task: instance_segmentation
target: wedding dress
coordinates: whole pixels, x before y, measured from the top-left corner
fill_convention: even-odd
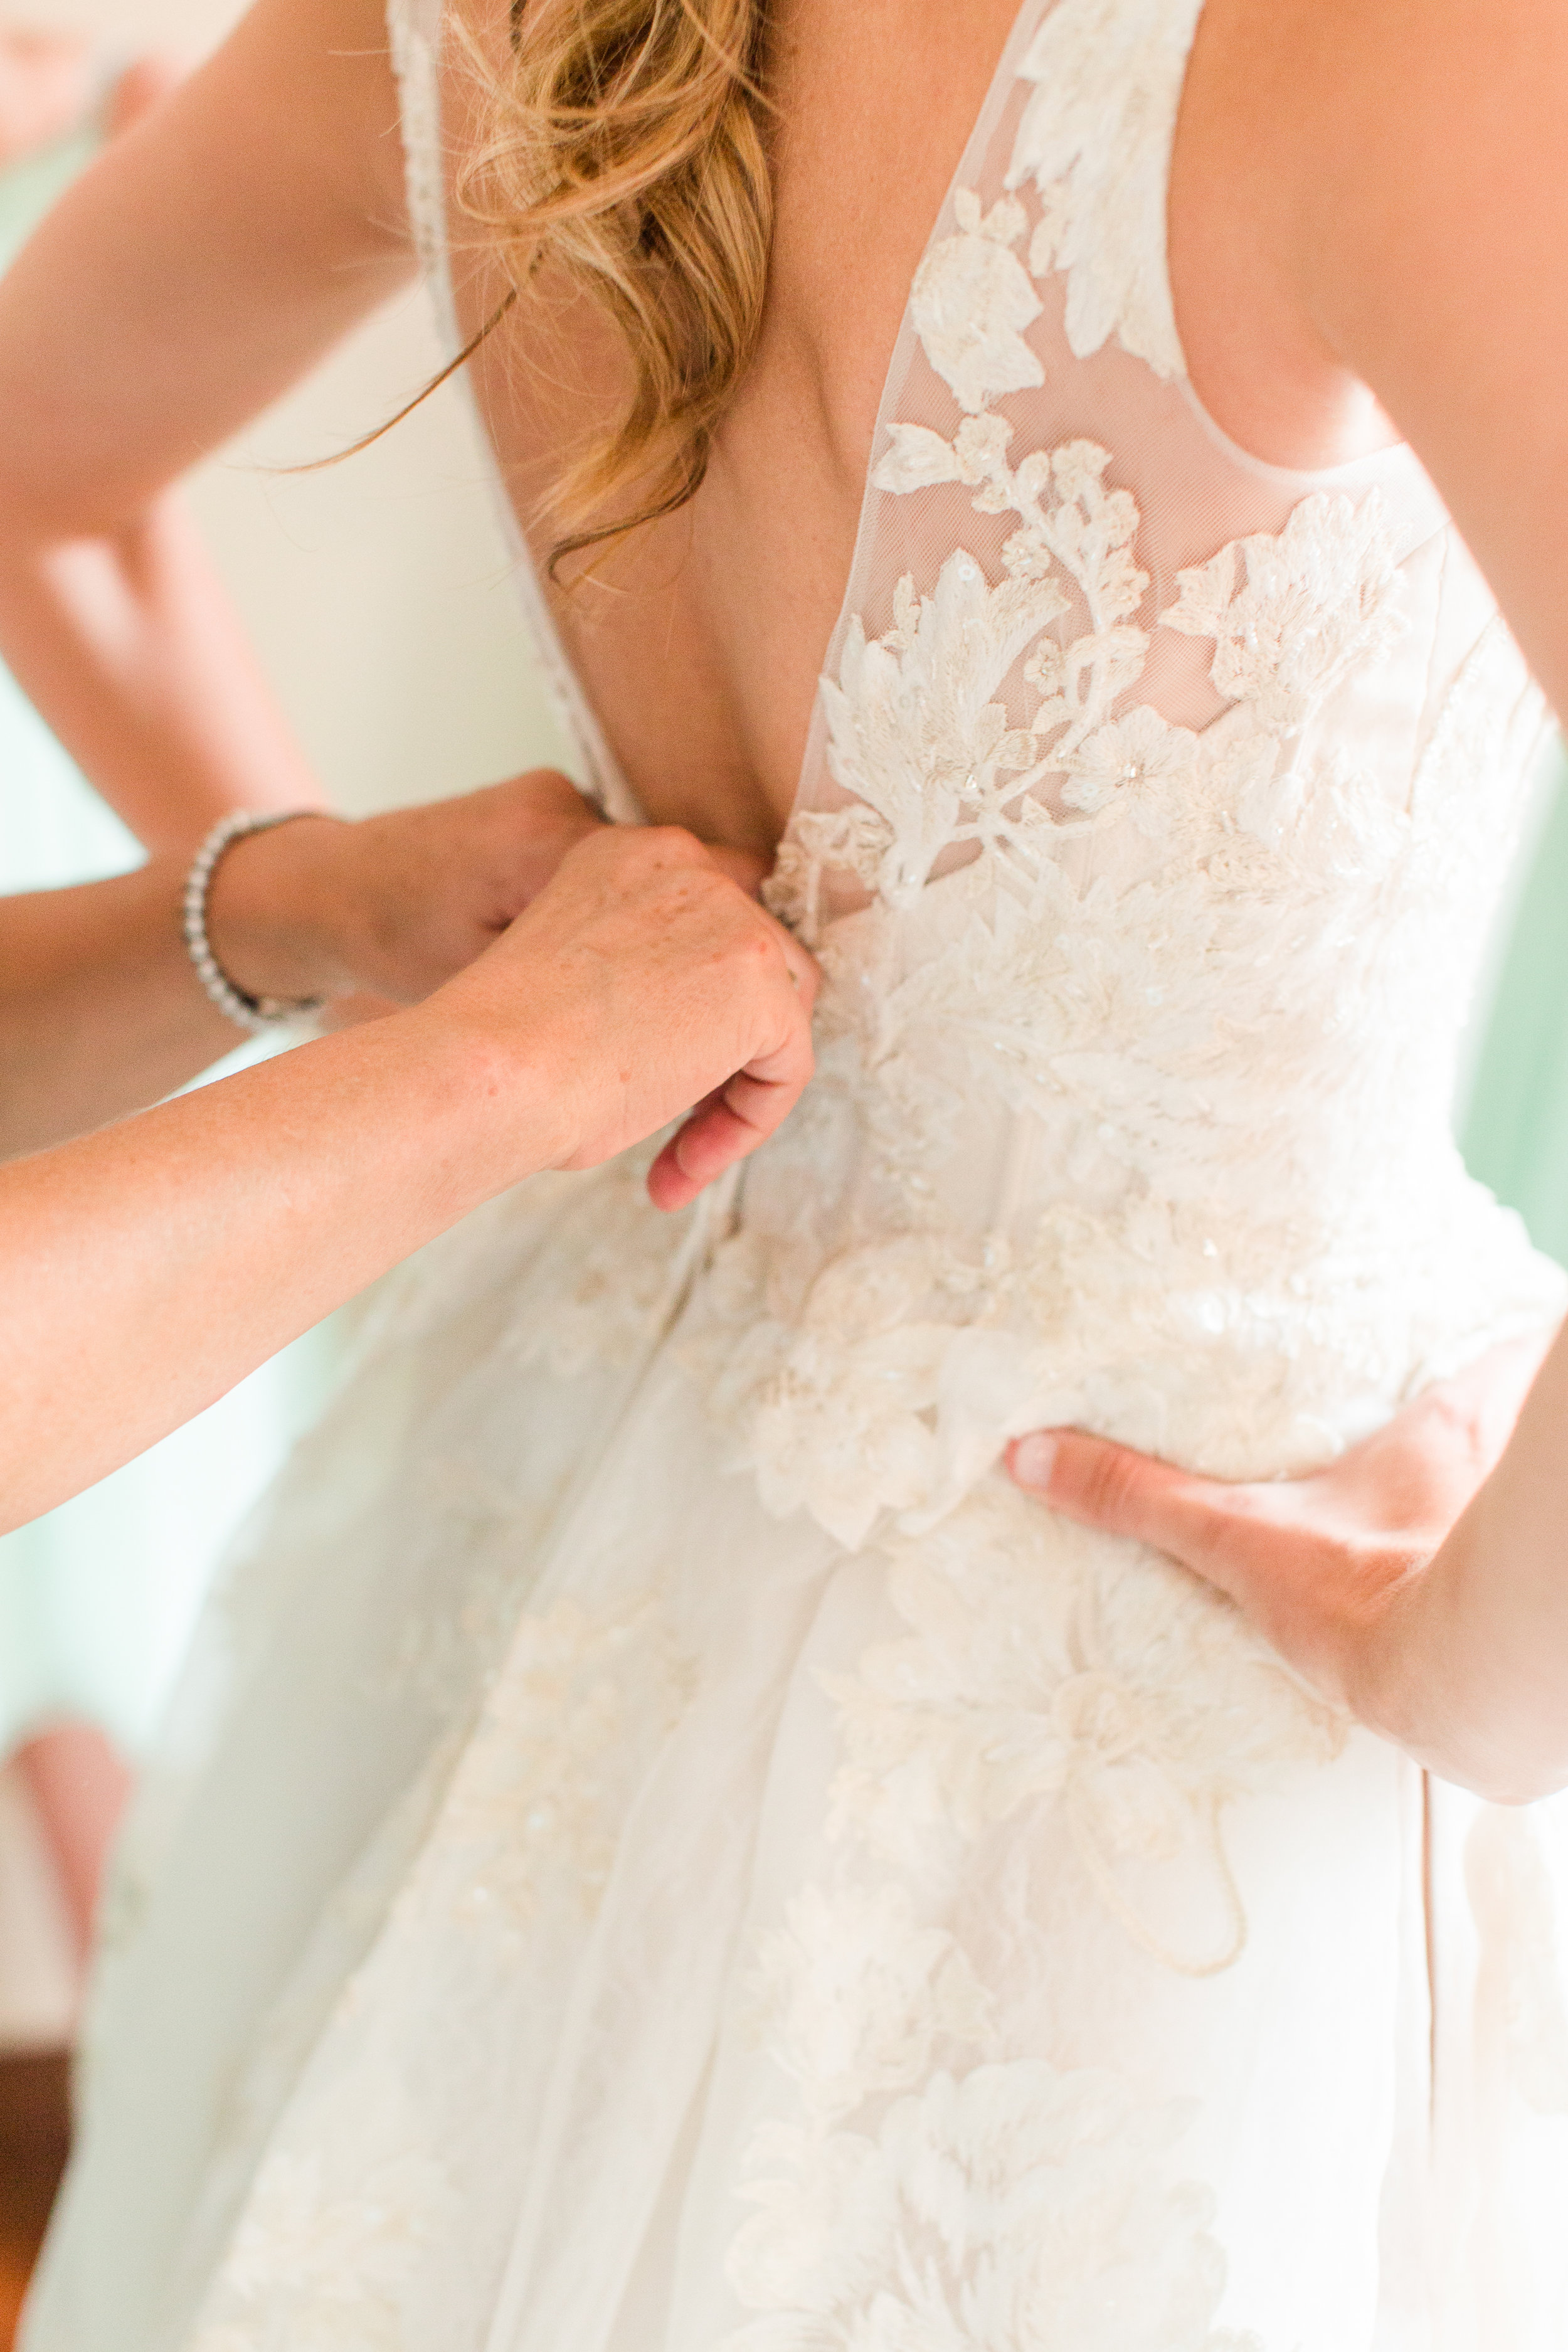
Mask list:
[[[1496,1810],[1438,1784],[1302,1686],[1224,1601],[1146,1550],[1057,1521],[997,1469],[1007,1433],[1073,1421],[1226,1476],[1304,1470],[1374,1426],[1422,1381],[1563,1307],[1563,1280],[1461,1168],[1448,1132],[1456,1040],[1542,707],[1488,591],[1408,449],[1310,476],[1256,463],[1214,426],[1187,383],[1165,270],[1165,185],[1196,0],[1026,0],[916,277],[888,379],[854,562],[772,896],[824,962],[819,1075],[789,1126],[724,1193],[670,1221],[646,1205],[645,1159],[527,1184],[434,1246],[384,1290],[358,1369],[266,1507],[214,1615],[121,1868],[87,2072],[82,2144],[30,2320],[27,2352],[1561,2352],[1568,2335],[1568,2069],[1563,1809]],[[441,177],[430,0],[397,0],[394,23],[415,214],[439,270]],[[606,747],[557,652],[556,677],[596,783],[625,807]]]

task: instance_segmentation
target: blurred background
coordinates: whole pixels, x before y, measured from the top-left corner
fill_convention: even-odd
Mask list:
[[[300,476],[279,470],[339,450],[394,412],[440,364],[422,296],[395,304],[195,480],[191,501],[284,706],[336,806],[350,814],[452,793],[542,763],[569,765],[530,654],[461,388],[447,385],[383,441],[342,467]],[[337,1335],[330,1325],[277,1360],[191,1427],[63,1509],[0,1542],[0,2352],[4,2349],[65,2147],[66,2067],[101,1860],[136,1765],[153,1732],[218,1552],[331,1378]],[[1472,1169],[1525,1216],[1541,1247],[1568,1257],[1568,771],[1556,749],[1543,770],[1478,1006],[1455,1118]],[[125,869],[141,856],[0,671],[0,892],[59,886]],[[145,52],[185,66],[220,37],[241,7],[229,0],[0,0],[0,23],[88,35],[100,46],[99,92]],[[74,126],[0,163],[0,268],[101,141],[98,97]]]
[[[390,436],[344,466],[301,476],[279,470],[340,450],[395,411],[441,364],[424,297],[416,290],[390,308],[195,479],[190,501],[289,717],[336,806],[352,814],[453,793],[566,757],[536,677],[461,388],[444,387]],[[0,1541],[0,2348],[8,2346],[17,2300],[64,2149],[65,2057],[79,2000],[85,1945],[103,1851],[178,1663],[217,1552],[331,1379],[336,1334],[329,1325],[258,1373],[190,1428],[45,1520]],[[186,67],[224,35],[243,0],[0,0],[0,26],[89,35],[100,53],[85,119],[32,152],[0,157],[0,268],[101,142],[105,99],[124,67],[146,53]],[[139,846],[93,795],[0,669],[0,892],[54,887],[121,871],[139,861]]]

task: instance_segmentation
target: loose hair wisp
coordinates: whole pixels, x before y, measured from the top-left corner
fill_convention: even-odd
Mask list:
[[[482,79],[482,138],[458,179],[458,200],[498,249],[513,290],[470,349],[477,347],[546,261],[608,315],[629,358],[631,392],[615,425],[568,460],[544,502],[545,520],[559,532],[550,566],[679,508],[695,493],[707,469],[714,429],[757,348],[773,219],[763,89],[765,0],[513,0],[509,58],[500,70],[468,35],[468,56]]]

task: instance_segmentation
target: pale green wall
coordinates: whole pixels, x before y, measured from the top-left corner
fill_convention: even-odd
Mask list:
[[[1568,1265],[1568,764],[1560,758],[1554,792],[1517,908],[1478,1058],[1461,1138],[1471,1171],[1524,1216],[1537,1245]]]

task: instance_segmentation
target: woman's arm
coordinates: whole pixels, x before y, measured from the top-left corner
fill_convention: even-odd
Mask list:
[[[0,1527],[16,1526],[92,1482],[200,1411],[268,1355],[469,1210],[537,1169],[592,1167],[697,1104],[700,1108],[657,1160],[648,1186],[658,1206],[679,1207],[779,1125],[810,1074],[811,961],[689,836],[669,830],[600,828],[567,855],[555,878],[492,948],[419,1007],[299,1050],[77,1142],[0,1168]]]
[[[65,137],[80,121],[90,101],[93,76],[92,45],[81,37],[19,26],[0,25],[0,171]]]
[[[1378,1433],[1311,1477],[1235,1486],[1205,1479],[1078,1431],[1044,1432],[1016,1442],[1008,1459],[1015,1477],[1054,1511],[1160,1549],[1233,1597],[1292,1666],[1426,1766],[1500,1802],[1531,1801],[1568,1783],[1568,1327],[1560,1334],[1500,1347],[1458,1379],[1432,1387]]]
[[[263,0],[214,58],[151,116],[118,139],[70,190],[0,283],[0,645],[25,689],[86,772],[150,846],[185,849],[226,809],[314,805],[320,792],[242,640],[235,617],[169,486],[284,390],[410,276],[395,100],[379,0]]]
[[[207,896],[207,934],[222,971],[247,995],[295,1001],[363,996],[415,1003],[479,955],[546,884],[567,850],[602,822],[563,776],[539,771],[458,799],[350,824],[316,817],[240,839],[221,858]],[[191,965],[181,926],[186,860],[164,857],[123,878],[0,899],[0,1159],[59,1142],[167,1095],[238,1044],[240,1034],[208,1001]],[[756,878],[735,852],[717,853],[723,869],[748,884]]]
[[[180,925],[184,861],[165,857],[117,879],[0,899],[0,1160],[47,1147],[168,1096],[241,1043],[241,1034],[206,998],[194,971]]]
[[[1258,457],[1301,467],[1332,464],[1402,431],[1426,466],[1499,598],[1521,646],[1560,713],[1568,713],[1568,12],[1559,0],[1205,0],[1178,132],[1172,190],[1171,261],[1178,319],[1194,387],[1226,429]],[[1477,827],[1492,822],[1478,779]]]

